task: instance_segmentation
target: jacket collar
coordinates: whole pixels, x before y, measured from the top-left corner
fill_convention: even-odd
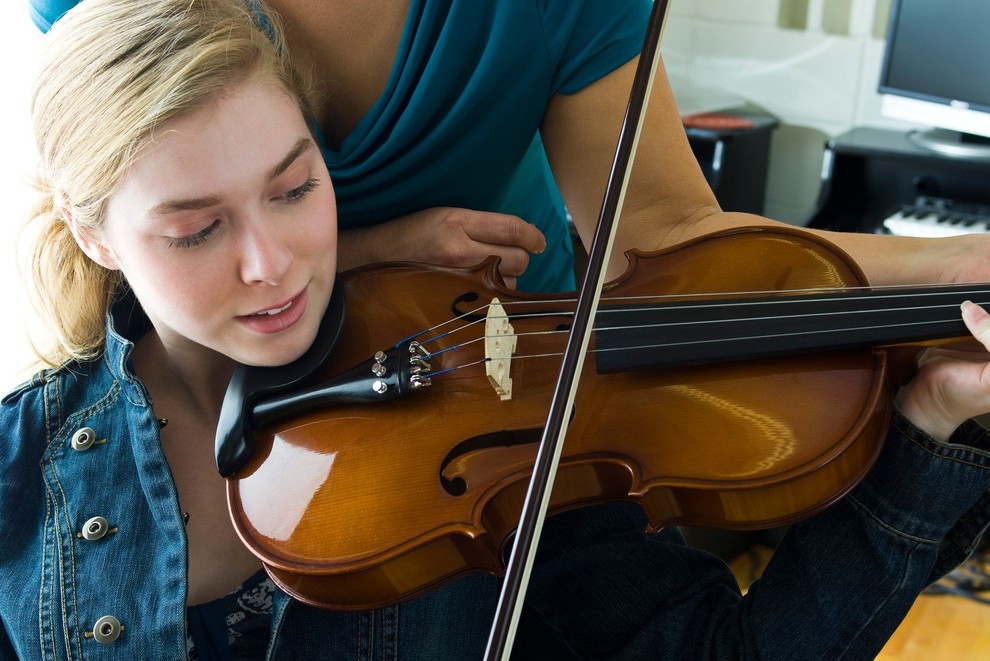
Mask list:
[[[147,392],[134,373],[131,358],[135,342],[151,330],[151,323],[130,288],[125,286],[124,290],[117,297],[110,306],[107,317],[107,327],[105,353],[105,362],[112,375],[122,386],[129,400],[138,405],[149,405]]]

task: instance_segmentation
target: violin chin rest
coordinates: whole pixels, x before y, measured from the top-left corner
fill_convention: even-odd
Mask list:
[[[278,367],[253,367],[240,364],[236,366],[224,396],[215,437],[215,455],[218,472],[225,478],[234,475],[253,455],[254,445],[250,421],[253,405],[260,398],[282,392],[298,384],[325,363],[340,337],[344,324],[346,308],[342,281],[338,273],[328,305],[313,343],[303,355],[293,362]]]

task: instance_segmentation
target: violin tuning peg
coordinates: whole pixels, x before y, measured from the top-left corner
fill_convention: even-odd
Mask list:
[[[408,349],[410,354],[416,355],[420,356],[424,358],[429,358],[431,354],[417,341],[412,341],[409,345]]]

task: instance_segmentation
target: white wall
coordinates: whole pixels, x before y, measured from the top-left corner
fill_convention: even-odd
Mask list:
[[[34,171],[35,159],[29,119],[29,92],[42,36],[30,20],[27,11],[28,3],[23,0],[14,0],[6,22],[4,36],[0,41],[0,89],[4,89],[3,119],[0,124],[0,198],[3,202],[3,213],[0,222],[0,297],[3,304],[3,318],[0,322],[0,393],[4,393],[32,372],[33,355],[26,340],[25,325],[28,317],[22,284],[15,265],[14,242],[16,233],[27,213],[33,196],[29,181]]]
[[[824,141],[859,124],[903,128],[908,125],[883,118],[879,114],[880,96],[876,93],[890,0],[672,0],[670,21],[665,32],[662,52],[678,99],[691,95],[693,86],[711,87],[758,105],[780,118],[783,124],[773,132],[765,214],[780,220],[800,224],[813,208],[818,192]]]

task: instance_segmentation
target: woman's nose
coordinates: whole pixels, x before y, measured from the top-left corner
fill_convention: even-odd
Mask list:
[[[293,259],[292,253],[283,237],[279,234],[277,222],[266,221],[258,218],[258,222],[250,223],[245,232],[241,260],[241,279],[248,284],[279,284],[288,271]]]

